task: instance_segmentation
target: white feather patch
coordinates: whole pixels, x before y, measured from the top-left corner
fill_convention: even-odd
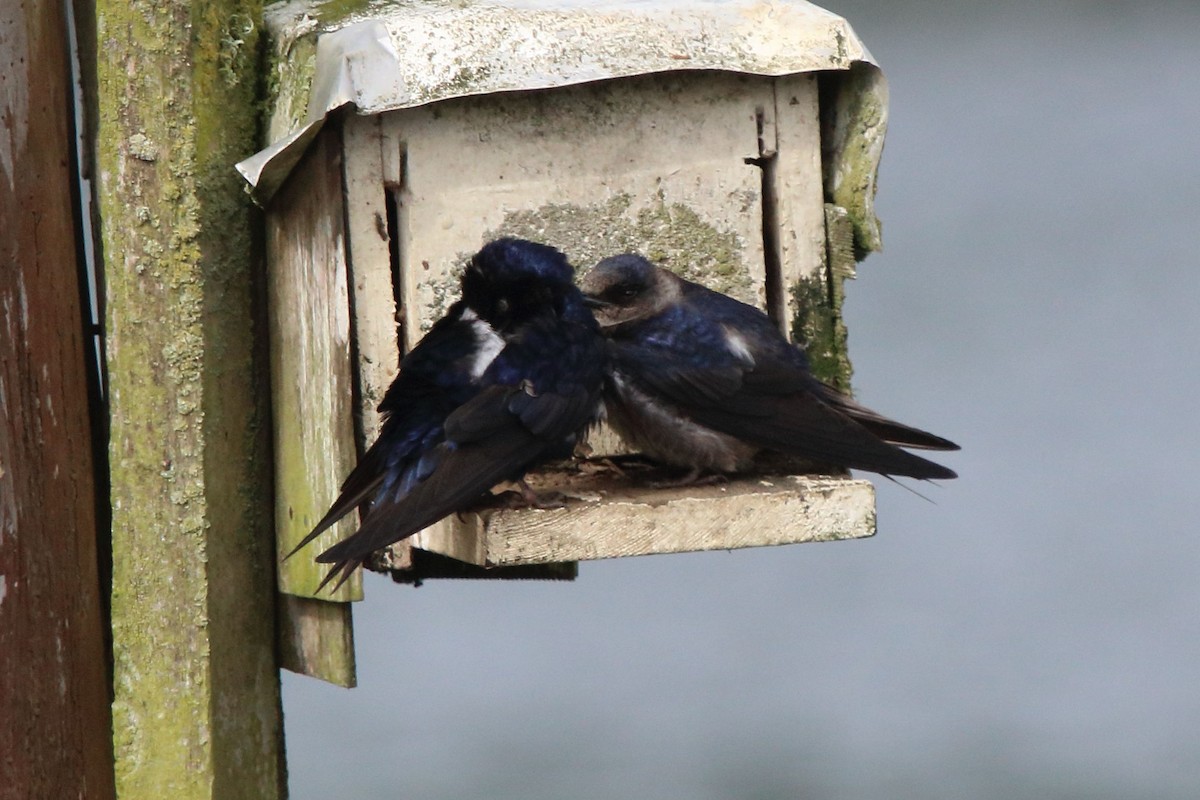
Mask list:
[[[722,328],[725,338],[725,342],[728,349],[732,354],[750,366],[755,365],[755,360],[750,350],[746,340],[739,331],[723,324]]]
[[[477,343],[477,349],[473,356],[469,366],[469,371],[473,379],[479,379],[496,357],[503,349],[505,345],[503,338],[486,322],[478,318],[472,310],[468,309],[463,312],[461,319],[470,323],[475,334]]]

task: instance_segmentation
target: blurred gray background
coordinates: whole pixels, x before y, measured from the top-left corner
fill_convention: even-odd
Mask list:
[[[858,397],[883,412],[953,438],[965,449],[944,459],[963,476],[940,487],[918,486],[935,504],[878,480],[879,534],[865,541],[586,563],[574,584],[432,582],[417,591],[369,576],[368,601],[355,607],[361,687],[349,692],[285,673],[284,691],[292,797],[708,800],[712,798],[1122,798],[1200,798],[1200,540],[1195,519],[1200,443],[1196,421],[1200,283],[1200,3],[827,1],[823,5],[849,18],[891,79],[891,120],[878,194],[886,251],[866,259],[849,291],[848,312]]]

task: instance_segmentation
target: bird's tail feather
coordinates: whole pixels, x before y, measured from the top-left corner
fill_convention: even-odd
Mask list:
[[[920,479],[950,479],[958,477],[953,470],[904,450],[882,439],[862,424],[812,395],[775,399],[758,403],[755,414],[745,414],[745,407],[736,414],[719,407],[692,409],[696,422],[767,449],[856,469]]]
[[[951,451],[960,449],[959,445],[947,439],[917,428],[903,424],[882,415],[858,403],[849,397],[826,384],[822,383],[819,390],[822,399],[883,440],[892,444],[915,448]]]
[[[317,591],[339,575],[334,591],[375,551],[406,538],[471,503],[498,483],[511,477],[512,465],[535,454],[540,441],[524,430],[514,427],[507,435],[497,436],[478,446],[447,450],[434,472],[398,501],[377,504],[358,531],[317,556],[316,562],[334,564]]]

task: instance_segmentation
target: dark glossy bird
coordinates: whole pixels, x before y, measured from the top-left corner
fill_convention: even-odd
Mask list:
[[[611,346],[612,368],[605,393],[609,422],[625,440],[657,460],[691,470],[680,483],[692,481],[705,472],[734,472],[748,468],[758,451],[769,450],[843,467],[922,479],[956,478],[954,471],[896,446],[955,451],[959,446],[941,437],[891,420],[864,407],[811,374],[806,353],[789,343],[765,314],[755,308],[681,278],[633,253],[603,259],[582,279],[581,288]]]
[[[605,342],[573,279],[573,269],[561,252],[547,245],[507,237],[488,243],[469,261],[461,280],[461,297],[401,362],[399,373],[379,406],[383,419],[380,435],[348,477],[331,509],[293,553],[366,500],[371,503],[357,532],[321,553],[315,560],[333,565],[321,586],[337,576],[339,586],[371,553],[415,533],[450,514],[470,507],[501,481],[519,481],[529,469],[548,460],[570,456],[579,437],[600,416],[606,360]]]

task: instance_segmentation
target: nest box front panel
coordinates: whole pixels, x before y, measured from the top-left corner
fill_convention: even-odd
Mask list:
[[[359,349],[365,439],[374,437],[373,405],[394,375],[397,342],[379,326],[393,326],[400,307],[402,348],[411,348],[457,296],[459,272],[469,255],[490,239],[507,234],[548,242],[566,251],[581,271],[614,252],[638,251],[690,278],[764,309],[780,294],[780,281],[820,266],[824,245],[815,80],[808,76],[783,80],[710,72],[661,74],[550,90],[466,98],[387,113],[375,120],[351,117],[346,128],[347,213]],[[415,546],[478,564],[527,563],[560,560],[553,548],[501,555],[491,552],[483,520],[451,518],[414,537]],[[633,554],[599,512],[587,525],[594,548],[569,547],[571,558]],[[745,516],[744,502],[713,515],[721,534],[667,549],[726,547],[741,526],[729,522]],[[617,442],[592,439],[601,453],[616,450]],[[382,565],[404,564],[407,552],[395,552]],[[838,529],[866,529],[861,520]],[[754,504],[770,506],[769,497],[754,497]],[[380,198],[392,195],[386,215]]]
[[[745,77],[710,73],[679,73],[542,91],[457,100],[390,114],[384,122],[404,152],[400,191],[401,286],[406,315],[405,344],[412,346],[456,296],[458,272],[465,259],[483,242],[504,234],[549,242],[564,250],[581,270],[610,254],[633,249],[740,299],[762,306],[765,300],[762,231],[762,174],[749,160],[758,157],[758,116],[771,99],[770,83]]]

